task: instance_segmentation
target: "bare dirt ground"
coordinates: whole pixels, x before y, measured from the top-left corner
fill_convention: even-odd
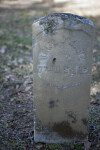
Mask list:
[[[91,99],[90,101],[91,105],[89,111],[89,118],[88,122],[89,130],[89,140],[91,143],[91,150],[100,150],[100,0],[88,0],[87,4],[86,1],[80,3],[70,0],[65,3],[61,3],[57,4],[57,3],[51,5],[47,2],[48,3],[43,3],[38,0],[1,0],[0,3],[0,150],[34,150],[34,142],[33,133],[34,135],[33,126],[33,82],[32,77],[33,79],[32,56],[32,31],[31,29],[33,21],[38,18],[47,14],[58,12],[72,13],[83,16],[90,19],[94,22],[96,30],[93,52],[92,76],[91,89]],[[44,145],[43,150],[80,150],[84,149],[84,145],[80,143],[76,143],[70,144],[66,143],[62,145],[57,144],[55,145]]]

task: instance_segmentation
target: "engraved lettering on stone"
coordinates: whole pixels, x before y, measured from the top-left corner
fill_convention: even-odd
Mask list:
[[[39,61],[39,65],[37,66],[38,70],[38,75],[41,79],[41,76],[46,69],[46,64],[49,58],[49,53],[48,52],[46,53],[40,52],[38,59]]]

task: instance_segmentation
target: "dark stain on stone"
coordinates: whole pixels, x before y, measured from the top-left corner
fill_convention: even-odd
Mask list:
[[[88,119],[85,118],[81,119],[84,125],[87,126],[87,120]]]
[[[49,103],[49,108],[54,108],[55,106],[55,101],[53,100],[52,99]]]
[[[78,121],[76,120],[72,120],[72,123],[76,123]]]
[[[79,132],[72,129],[72,127],[71,127],[69,122],[68,121],[64,121],[60,123],[55,123],[52,128],[54,132],[57,132],[61,137],[66,138],[75,138],[75,137],[81,140],[85,139],[87,135],[87,134],[82,133],[84,132]]]
[[[66,111],[65,113],[67,114],[70,119],[72,119],[72,123],[76,123],[77,121],[76,115],[75,112],[71,111]]]
[[[49,104],[49,108],[51,108],[51,109],[55,107],[57,107],[57,103],[60,101],[57,99],[55,100],[50,100]]]
[[[72,118],[72,123],[76,123],[77,121],[76,116],[75,116],[72,114],[68,114],[69,117]]]

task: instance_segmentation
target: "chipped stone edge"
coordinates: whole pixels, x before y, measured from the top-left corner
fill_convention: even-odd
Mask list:
[[[51,18],[56,17],[62,17],[60,18],[64,20],[67,19],[75,19],[85,24],[88,24],[92,26],[93,28],[94,26],[94,25],[92,21],[88,19],[81,16],[76,15],[68,13],[52,13],[54,14],[50,14],[35,20],[34,19],[33,25],[41,21],[42,20],[43,20],[53,17]]]

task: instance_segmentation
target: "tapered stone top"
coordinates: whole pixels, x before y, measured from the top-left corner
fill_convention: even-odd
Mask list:
[[[74,19],[79,21],[83,23],[90,24],[88,25],[94,26],[93,22],[90,20],[86,18],[76,15],[68,13],[53,13],[55,14],[50,14],[46,16],[40,18],[34,21],[34,23],[38,22],[39,21],[45,20],[49,18],[60,17],[63,21],[67,19]]]
[[[38,35],[41,31],[44,35],[47,34],[55,34],[57,30],[57,29],[66,28],[77,30],[83,30],[83,31],[88,33],[86,34],[95,34],[92,32],[94,31],[90,29],[94,27],[94,26],[93,22],[90,20],[83,17],[81,17],[77,15],[65,13],[53,13],[55,14],[50,14],[46,16],[40,18],[34,21],[33,23],[34,29],[33,27],[34,37],[36,36],[34,35]],[[86,27],[89,26],[88,28]]]

